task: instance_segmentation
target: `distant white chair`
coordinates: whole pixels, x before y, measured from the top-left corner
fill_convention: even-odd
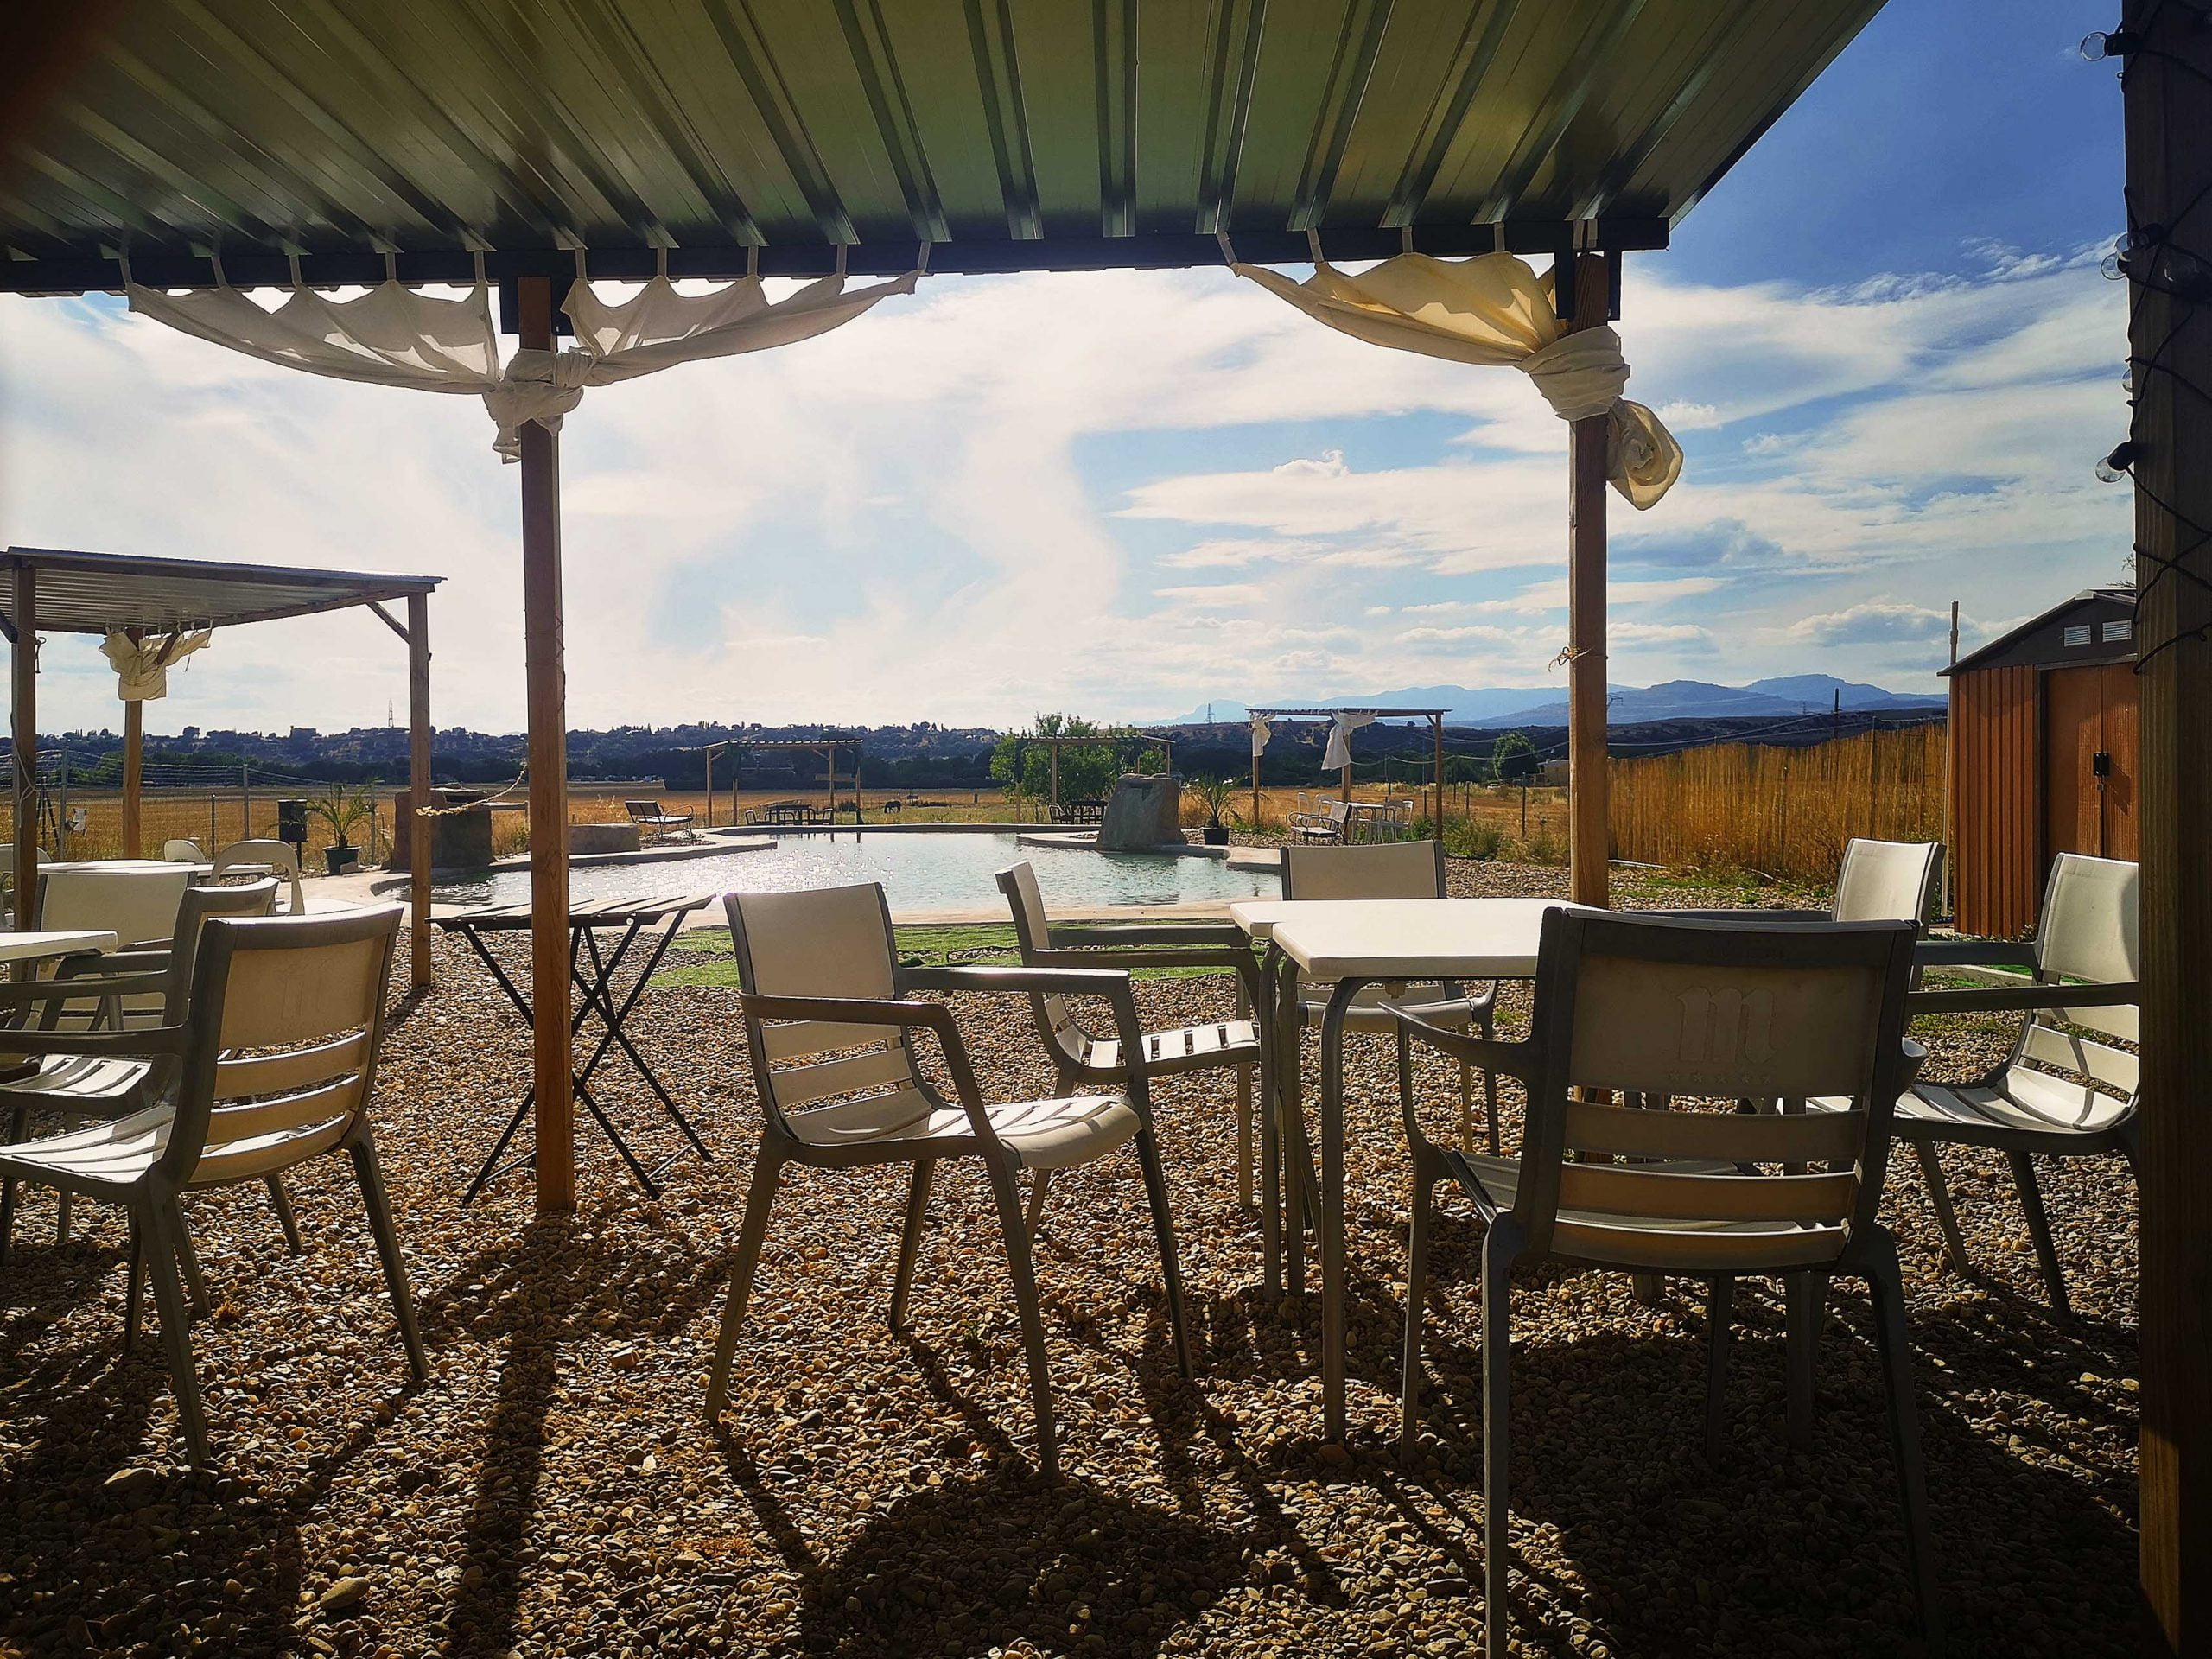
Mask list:
[[[296,849],[289,842],[276,839],[255,838],[231,842],[215,853],[210,878],[219,878],[231,869],[266,869],[289,883],[289,911],[278,913],[305,914],[300,863]]]
[[[197,863],[206,861],[206,855],[197,842],[190,839],[170,838],[165,841],[162,856],[167,862]]]
[[[41,871],[32,925],[46,930],[112,931],[120,948],[168,941],[175,933],[181,901],[193,877],[190,868],[141,862],[137,864],[66,866]]]
[[[185,888],[171,923],[175,937],[156,946],[65,959],[52,980],[0,990],[0,1005],[22,1008],[25,1025],[40,1031],[145,1030],[178,1025],[184,1018],[199,937],[207,919],[220,917],[267,916],[277,884],[266,878],[242,886]],[[34,1112],[59,1117],[66,1131],[129,1115],[159,1103],[173,1083],[169,1072],[151,1058],[90,1058],[79,1054],[48,1054],[31,1074],[0,1084],[0,1109],[9,1141],[25,1141]],[[301,1249],[296,1222],[283,1189],[272,1173],[268,1187],[291,1252]],[[0,1262],[4,1262],[12,1236],[15,1180],[0,1181]],[[72,1193],[63,1187],[59,1200],[57,1242],[66,1242],[70,1231]]]
[[[2005,1153],[2038,1263],[2056,1311],[2069,1311],[2064,1280],[2032,1164],[2033,1155],[2075,1157],[2119,1152],[2135,1167],[2139,1146],[2139,1057],[2130,1046],[2139,1041],[2138,867],[2133,863],[2066,853],[2056,859],[2047,887],[2037,937],[2027,950],[1970,942],[1923,947],[1923,966],[2025,960],[2031,980],[1993,988],[1921,992],[1911,1000],[1914,1014],[2014,1012],[2025,1014],[2006,1058],[1970,1085],[1916,1084],[1897,1103],[1893,1133],[1917,1153],[1951,1267],[1963,1274],[1971,1268],[1937,1153],[1943,1144],[1981,1146]]]

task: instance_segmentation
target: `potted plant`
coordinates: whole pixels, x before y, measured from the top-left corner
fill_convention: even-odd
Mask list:
[[[361,785],[333,784],[325,793],[309,798],[305,807],[308,816],[322,819],[330,827],[331,842],[324,849],[327,873],[333,876],[343,874],[358,861],[359,850],[351,842],[353,830],[371,819],[375,810],[372,791],[375,779]]]
[[[1223,818],[1223,814],[1237,785],[1225,776],[1195,779],[1189,786],[1208,809],[1208,822],[1201,834],[1206,845],[1227,845],[1229,839],[1229,830]]]

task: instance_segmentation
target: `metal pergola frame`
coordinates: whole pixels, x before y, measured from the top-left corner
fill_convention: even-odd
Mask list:
[[[1348,703],[1329,707],[1253,708],[1247,710],[1249,719],[1310,719],[1333,720],[1338,714],[1357,713],[1370,714],[1380,719],[1429,719],[1433,730],[1434,810],[1431,820],[1440,840],[1442,832],[1444,798],[1443,789],[1444,723],[1449,709],[1384,708]],[[1252,791],[1254,823],[1258,823],[1261,807],[1261,754],[1252,756]],[[1351,799],[1351,766],[1348,760],[1342,770],[1341,786],[1344,800]]]
[[[369,610],[406,645],[409,670],[410,808],[427,805],[431,767],[428,601],[442,577],[328,570],[13,546],[0,555],[0,632],[10,645],[13,695],[16,925],[27,927],[36,890],[37,836],[22,830],[36,818],[37,636],[43,632],[146,634],[233,626],[356,608]],[[410,981],[417,988],[430,984],[429,820],[415,810],[410,814]],[[125,700],[122,795],[124,856],[141,856],[143,703]],[[404,621],[385,607],[404,602]]]
[[[857,821],[861,810],[860,774],[864,741],[860,735],[825,735],[818,738],[755,741],[743,741],[742,752],[807,752],[823,754],[827,766],[826,792],[828,807],[834,824],[837,798],[836,757],[840,750],[849,748],[854,752],[854,802]],[[736,774],[733,774],[733,791],[737,787]]]

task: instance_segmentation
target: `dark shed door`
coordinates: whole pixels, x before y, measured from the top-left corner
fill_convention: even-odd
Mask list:
[[[2098,666],[2052,670],[2044,674],[2044,848],[2046,860],[2066,851],[2126,860],[2136,858],[2136,777],[2138,753],[2135,687],[2132,663],[2117,663]]]

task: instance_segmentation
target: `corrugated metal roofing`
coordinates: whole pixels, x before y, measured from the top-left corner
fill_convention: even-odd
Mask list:
[[[11,639],[16,632],[12,572],[27,565],[35,569],[35,618],[38,632],[100,632],[132,626],[153,632],[238,624],[310,614],[429,593],[442,581],[441,577],[321,570],[34,548],[11,548],[0,556],[0,569],[11,578],[0,581],[0,620]]]
[[[768,272],[826,269],[835,244],[855,244],[854,271],[904,270],[927,240],[938,270],[1216,264],[1215,230],[1232,232],[1240,257],[1301,261],[1309,226],[1345,259],[1395,252],[1404,226],[1427,251],[1557,251],[1586,220],[1607,248],[1653,247],[1874,13],[1881,0],[130,0],[84,48],[54,96],[19,125],[0,183],[0,288],[69,291],[117,284],[116,251],[127,250],[139,279],[176,286],[208,283],[214,251],[234,282],[285,280],[287,252],[305,255],[310,281],[371,281],[396,251],[404,280],[456,280],[484,251],[494,276],[568,275],[575,246],[591,250],[593,274],[645,276],[659,247],[677,274],[732,275],[755,245]]]

